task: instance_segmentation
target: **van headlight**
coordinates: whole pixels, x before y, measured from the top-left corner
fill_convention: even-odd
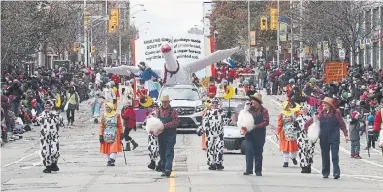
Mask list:
[[[197,106],[195,110],[197,113],[203,111],[204,109],[205,108],[201,105],[202,106]]]

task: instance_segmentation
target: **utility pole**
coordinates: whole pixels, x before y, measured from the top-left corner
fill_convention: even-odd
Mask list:
[[[88,66],[88,50],[87,33],[87,25],[86,27],[87,23],[86,20],[87,15],[86,8],[86,0],[84,0],[84,11],[83,9],[84,14],[82,15],[84,15],[83,20],[84,18],[84,62],[85,66]]]
[[[302,71],[303,67],[303,58],[301,52],[303,52],[303,44],[302,39],[303,41],[302,32],[302,22],[300,22],[300,54],[299,52],[300,56],[299,54],[300,58],[300,68]],[[300,19],[304,19],[302,18],[303,16],[303,2],[304,1],[300,0]]]
[[[117,64],[121,65],[122,54],[121,51],[122,50],[121,43],[121,32],[122,28],[120,23],[121,19],[119,18],[118,30],[119,36],[119,57],[118,61],[119,63]],[[119,12],[119,16],[122,14],[120,14],[121,12],[121,7],[120,7],[121,5],[119,1],[118,6]]]
[[[251,44],[250,29],[250,0],[246,1],[248,2],[248,57],[247,59],[250,64],[250,52]]]
[[[279,68],[279,64],[280,60],[279,62],[280,58],[279,60],[280,55],[280,51],[279,53],[280,47],[279,49],[280,45],[280,44],[279,40],[280,41],[279,37],[280,39],[279,34],[279,0],[277,0],[277,21],[278,25],[277,30],[277,65]]]
[[[291,27],[290,25],[291,31],[291,39],[290,37],[291,43],[291,60],[290,62],[292,66],[293,64],[294,59],[293,54],[293,15],[291,10]],[[290,0],[290,9],[293,10],[294,6],[293,7],[293,2],[294,1]]]
[[[130,16],[131,18],[130,13],[130,1],[128,1],[128,10],[127,17],[128,15],[127,20],[127,31],[130,31]],[[131,54],[131,49],[132,51],[131,45],[132,47],[131,42],[127,43],[129,44],[127,52],[128,56],[128,63],[127,61],[126,65],[127,63],[132,64],[131,61],[132,61]]]
[[[105,61],[104,66],[107,66],[108,60],[108,29],[109,31],[108,27],[108,23],[110,22],[105,22]],[[106,0],[105,3],[105,15],[108,15],[108,0]]]

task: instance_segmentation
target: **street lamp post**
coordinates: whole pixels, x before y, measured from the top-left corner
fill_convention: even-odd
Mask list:
[[[247,9],[248,13],[248,50],[247,59],[250,64],[250,52],[251,44],[250,29],[250,0],[247,1],[248,5],[248,9],[247,7],[248,11]]]
[[[279,6],[279,0],[277,0],[277,19],[278,17],[277,24],[277,66],[279,67],[280,54],[279,50],[280,52],[280,41],[279,43],[280,39],[279,32],[280,32],[279,27],[280,29],[279,24],[279,9],[280,11]]]

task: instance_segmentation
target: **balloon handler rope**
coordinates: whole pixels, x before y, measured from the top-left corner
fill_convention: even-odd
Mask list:
[[[164,72],[164,77],[163,84],[165,84],[167,80],[167,74],[170,73],[170,79],[174,74],[178,73],[180,65],[179,67],[179,64],[177,60],[177,69],[174,71],[170,71],[166,68],[166,64],[164,64],[165,71]]]

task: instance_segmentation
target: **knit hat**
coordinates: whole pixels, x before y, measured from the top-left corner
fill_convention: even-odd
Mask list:
[[[374,120],[374,116],[373,115],[369,115],[368,118],[368,119],[369,122],[373,122]]]
[[[146,66],[145,62],[140,62],[138,65],[142,67],[146,67]]]
[[[354,111],[353,113],[352,111],[351,118],[354,119],[358,119],[360,115],[360,113],[356,111]]]

